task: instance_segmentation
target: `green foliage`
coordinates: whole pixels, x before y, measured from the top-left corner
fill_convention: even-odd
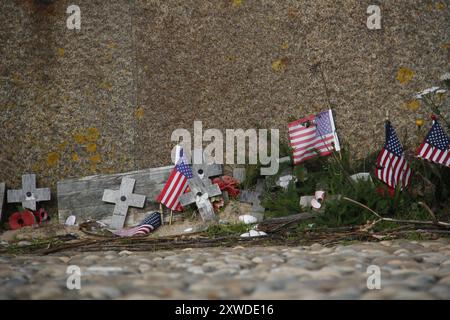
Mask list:
[[[209,226],[208,229],[204,232],[210,237],[217,237],[231,235],[239,235],[243,233],[248,232],[249,228],[249,226],[242,223],[237,223],[239,224],[217,224]]]
[[[257,183],[257,180],[260,176],[260,170],[261,166],[262,165],[259,164],[255,165],[246,165],[245,168],[245,179],[241,184],[241,188],[245,189],[249,189]]]
[[[418,159],[411,160],[413,173],[417,172],[416,176],[413,176],[412,187],[407,190],[389,190],[387,186],[376,178],[373,174],[376,161],[377,153],[368,154],[363,160],[351,161],[351,153],[348,146],[344,146],[342,152],[329,157],[319,157],[290,168],[299,181],[296,183],[292,183],[287,190],[274,186],[281,172],[288,168],[280,168],[279,174],[266,178],[266,191],[263,197],[262,205],[266,208],[266,217],[279,217],[299,213],[299,197],[305,195],[313,195],[316,190],[325,190],[327,194],[322,210],[323,214],[314,221],[315,226],[338,227],[348,225],[360,225],[376,219],[374,214],[363,208],[341,198],[347,197],[365,205],[384,216],[407,220],[429,220],[429,214],[417,203],[422,201],[431,205],[434,211],[438,216],[448,220],[448,212],[450,189],[450,170],[444,167],[428,163]],[[372,181],[354,181],[350,179],[350,175],[359,172],[370,172],[372,176]],[[378,223],[377,228],[387,228],[398,227],[398,224],[388,223]]]
[[[270,192],[266,194],[262,202],[262,206],[266,209],[265,214],[266,217],[276,217],[285,216],[298,213],[300,212],[299,203],[299,194],[296,188],[294,183],[291,183],[286,191]]]

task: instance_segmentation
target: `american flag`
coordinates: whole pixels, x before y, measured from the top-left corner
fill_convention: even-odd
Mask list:
[[[450,141],[448,137],[442,127],[435,119],[431,128],[424,141],[417,151],[417,156],[424,159],[450,167]]]
[[[112,230],[112,234],[113,233],[118,236],[123,237],[130,237],[138,235],[146,235],[148,234],[157,228],[161,226],[161,217],[159,212],[153,212],[148,216],[137,226],[132,228],[126,229],[116,230]]]
[[[334,150],[339,151],[340,147],[339,142],[335,128],[333,116],[331,110],[327,110],[319,113],[316,115],[311,115],[302,119],[292,122],[288,124],[288,129],[290,144],[293,149],[293,160],[294,164],[297,164],[312,158],[317,155],[324,156],[331,154]]]
[[[389,120],[385,122],[386,139],[385,144],[378,156],[376,166],[376,176],[382,181],[386,183],[389,187],[394,188],[398,185],[405,187],[409,184],[411,176],[411,169],[404,156],[403,148],[397,135]]]
[[[180,148],[180,155],[178,161],[171,174],[163,189],[157,198],[157,201],[161,203],[170,209],[177,211],[181,211],[182,207],[179,200],[179,196],[184,193],[187,187],[187,180],[193,177],[192,170],[183,154],[183,150],[184,149]]]

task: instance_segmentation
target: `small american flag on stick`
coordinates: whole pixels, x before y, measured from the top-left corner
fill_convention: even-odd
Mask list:
[[[184,193],[188,185],[187,180],[193,177],[192,170],[183,154],[183,150],[184,149],[180,148],[179,158],[169,178],[160,194],[158,196],[156,200],[170,209],[177,211],[181,211],[182,207],[179,200],[179,196]]]
[[[444,130],[437,120],[434,118],[432,126],[425,139],[417,151],[417,156],[424,159],[450,167],[450,141]]]
[[[390,187],[395,188],[398,184],[402,187],[407,187],[410,181],[411,175],[411,170],[409,165],[404,156],[403,148],[397,135],[394,129],[389,121],[386,121],[385,125],[386,137],[385,144],[378,156],[376,166],[376,177],[385,183]]]
[[[293,149],[293,160],[294,164],[298,164],[309,159],[313,158],[318,155],[323,156],[330,155],[334,150],[338,151],[340,150],[340,146],[333,119],[332,110],[328,110],[301,119],[288,124],[288,129],[290,144]]]
[[[139,235],[147,235],[153,231],[157,228],[161,226],[161,218],[159,212],[155,212],[147,216],[138,226],[128,229],[114,230],[111,231],[116,235],[122,237],[131,237]]]

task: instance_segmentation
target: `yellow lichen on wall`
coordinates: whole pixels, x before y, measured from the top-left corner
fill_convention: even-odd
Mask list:
[[[242,5],[242,0],[232,0],[232,4],[234,7],[238,7]]]
[[[406,67],[402,67],[398,69],[397,76],[396,78],[400,84],[407,84],[413,79],[414,75],[414,71]]]
[[[134,114],[136,119],[140,120],[143,119],[144,115],[144,108],[141,106],[136,109]]]
[[[91,153],[95,153],[97,150],[97,145],[94,143],[90,143],[88,144],[87,144],[86,148],[87,152]]]
[[[93,164],[98,164],[102,161],[101,156],[99,153],[97,153],[89,157],[89,161]]]
[[[71,157],[72,159],[72,161],[76,162],[80,161],[79,155],[76,153],[72,153]]]
[[[436,9],[440,10],[444,10],[446,8],[446,4],[443,2],[437,2],[435,5]]]
[[[103,89],[109,91],[112,89],[112,84],[110,82],[104,81],[105,82],[101,82],[99,86]]]
[[[65,53],[65,49],[63,48],[58,48],[58,49],[57,53],[59,57],[63,57]]]
[[[86,137],[87,141],[94,142],[98,140],[100,136],[100,134],[99,130],[95,127],[91,127],[87,129],[87,132]]]
[[[86,142],[86,138],[83,134],[77,133],[74,135],[74,139],[76,143],[80,144],[84,144]]]
[[[284,71],[286,67],[286,60],[284,59],[277,59],[272,62],[272,69],[277,72],[282,71]]]
[[[50,168],[51,167],[55,166],[58,162],[60,158],[60,155],[56,152],[52,152],[48,154],[47,159],[47,164]]]
[[[413,111],[415,111],[419,109],[420,105],[419,101],[417,100],[412,100],[406,103],[405,104],[406,109]]]

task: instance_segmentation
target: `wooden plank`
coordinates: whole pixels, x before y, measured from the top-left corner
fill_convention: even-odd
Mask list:
[[[3,206],[5,201],[5,195],[6,187],[5,183],[0,183],[0,220],[1,222],[3,210]]]
[[[110,223],[114,207],[114,204],[109,204],[102,201],[103,194],[105,189],[119,189],[123,177],[131,178],[136,180],[134,191],[135,193],[148,196],[143,209],[130,208],[127,218],[125,221],[125,226],[129,226],[139,222],[139,218],[141,214],[153,210],[158,211],[158,205],[154,200],[163,188],[174,166],[168,166],[166,167],[154,168],[124,173],[105,175],[97,175],[85,177],[77,179],[68,179],[57,183],[58,207],[59,222],[64,223],[68,216],[73,215],[77,216],[77,223],[90,219]]]
[[[261,206],[261,201],[260,196],[261,196],[264,189],[265,184],[264,179],[258,179],[256,187],[255,186],[255,191],[245,190],[241,190],[240,193],[240,202],[251,203],[252,205],[252,212],[255,213],[260,213],[265,211],[265,208]]]

